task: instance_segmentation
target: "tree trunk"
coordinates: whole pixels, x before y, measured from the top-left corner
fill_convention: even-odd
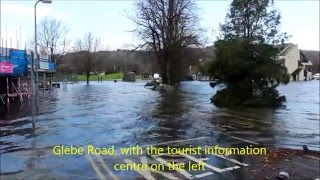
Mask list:
[[[173,63],[172,61],[169,69],[169,73],[170,85],[174,85],[180,82],[180,72],[181,68],[180,70],[181,67],[177,67],[175,63],[174,65],[174,61]]]
[[[86,74],[87,85],[89,85],[90,71],[87,71]]]
[[[169,84],[169,80],[167,74],[167,65],[165,61],[163,60],[162,64],[161,65],[161,71],[162,83],[165,84]]]
[[[180,83],[181,79],[181,75],[183,70],[183,67],[181,63],[180,52],[178,49],[174,48],[171,53],[170,60],[169,73],[170,85],[174,85],[178,83]]]
[[[50,59],[51,63],[56,63],[54,58],[53,55],[53,50],[54,50],[51,46],[50,51]]]

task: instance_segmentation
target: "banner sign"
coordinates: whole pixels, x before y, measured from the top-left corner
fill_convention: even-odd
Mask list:
[[[8,62],[0,62],[0,73],[11,74],[13,73],[13,64],[12,64]]]
[[[42,69],[49,70],[49,63],[47,62],[41,62],[40,60],[39,65],[41,70]]]

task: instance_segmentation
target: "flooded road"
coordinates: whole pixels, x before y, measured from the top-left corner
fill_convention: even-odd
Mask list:
[[[39,109],[35,122],[35,128],[32,127],[32,120],[29,103],[13,104],[8,108],[1,106],[0,114],[1,136],[0,144],[1,164],[1,173],[5,179],[26,178],[34,177],[34,179],[50,178],[54,177],[58,179],[64,177],[86,179],[90,177],[97,177],[96,172],[91,168],[90,161],[84,156],[53,156],[52,147],[56,145],[63,145],[108,147],[113,145],[117,148],[133,145],[139,145],[144,146],[152,144],[160,146],[170,144],[177,146],[184,146],[188,144],[199,145],[219,145],[229,147],[241,146],[245,144],[262,145],[269,148],[278,147],[301,149],[302,145],[306,145],[311,149],[319,151],[320,134],[319,111],[319,81],[314,80],[307,82],[292,82],[285,86],[279,87],[280,92],[287,97],[286,107],[275,110],[271,109],[223,109],[214,107],[210,102],[210,98],[216,92],[205,82],[182,82],[175,92],[156,92],[144,87],[146,81],[139,81],[135,83],[117,82],[105,82],[101,83],[93,82],[88,87],[85,83],[69,84],[66,92],[62,88],[41,97]],[[132,172],[114,172],[117,177],[140,177]],[[107,164],[112,164],[122,159],[107,159]],[[221,165],[227,167],[226,162],[216,162]],[[235,173],[234,178],[241,177]]]

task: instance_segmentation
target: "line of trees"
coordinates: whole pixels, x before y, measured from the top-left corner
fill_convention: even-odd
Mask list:
[[[187,48],[200,45],[199,39],[201,30],[198,24],[199,20],[196,13],[196,7],[193,0],[183,0],[179,1],[169,0],[156,0],[158,1],[149,0],[147,1],[139,1],[136,5],[139,11],[136,17],[131,19],[136,23],[138,27],[136,31],[144,41],[140,48],[146,47],[146,50],[154,52],[154,56],[158,63],[164,84],[175,84],[180,82],[184,77],[187,71],[188,66],[194,62],[195,55]],[[57,62],[57,66],[62,65],[63,61],[63,55],[69,52],[67,49],[72,49],[75,54],[72,60],[76,66],[77,72],[86,72],[87,80],[89,84],[90,72],[97,68],[100,61],[99,57],[92,54],[98,50],[99,40],[91,33],[86,33],[84,37],[75,41],[72,48],[69,47],[71,43],[66,39],[67,33],[67,29],[62,25],[61,21],[52,18],[46,17],[41,22],[39,30],[39,45],[49,48],[53,62]],[[185,63],[182,59],[186,59],[190,63]],[[60,47],[60,51],[56,50]]]
[[[67,28],[63,25],[61,21],[58,20],[51,17],[45,17],[40,23],[38,31],[39,36],[38,37],[38,44],[40,47],[44,47],[48,49],[50,54],[51,60],[53,62],[58,66],[63,62],[63,57],[65,54],[70,52],[70,47],[71,41],[67,39],[68,32]],[[87,79],[87,84],[89,84],[90,72],[93,70],[94,66],[92,53],[96,52],[98,50],[100,43],[100,39],[94,36],[92,32],[87,32],[82,39],[77,39],[74,43],[73,48],[73,52],[77,52],[74,58],[75,65],[79,71],[85,72]]]

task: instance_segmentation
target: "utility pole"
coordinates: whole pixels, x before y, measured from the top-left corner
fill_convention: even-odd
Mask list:
[[[40,2],[48,4],[51,4],[52,2],[52,0],[39,0],[35,3],[34,8],[34,22],[35,30],[34,28],[35,34],[35,45],[34,49],[35,59],[37,59],[36,64],[36,92],[37,98],[39,101],[38,96],[38,89],[39,77],[38,73],[39,59],[37,51],[37,19],[36,15],[37,17],[36,11],[37,13],[36,8],[38,3]]]
[[[38,82],[39,84],[38,79],[39,81],[38,76],[38,70],[39,60],[37,48],[37,20],[36,16],[37,16],[36,12],[36,8],[37,4],[42,0],[39,0],[35,3],[34,8],[34,19],[35,25],[34,23],[35,27],[35,39],[34,56],[34,60],[36,60],[36,79],[35,86],[36,96],[38,100],[38,89],[39,87]]]
[[[34,122],[34,117],[35,113],[34,115],[35,99],[35,89],[34,74],[34,59],[35,57],[33,52],[31,52],[31,59],[32,57],[31,64],[31,79],[30,77],[31,81],[31,92],[32,108],[32,121],[33,127],[35,127]]]

